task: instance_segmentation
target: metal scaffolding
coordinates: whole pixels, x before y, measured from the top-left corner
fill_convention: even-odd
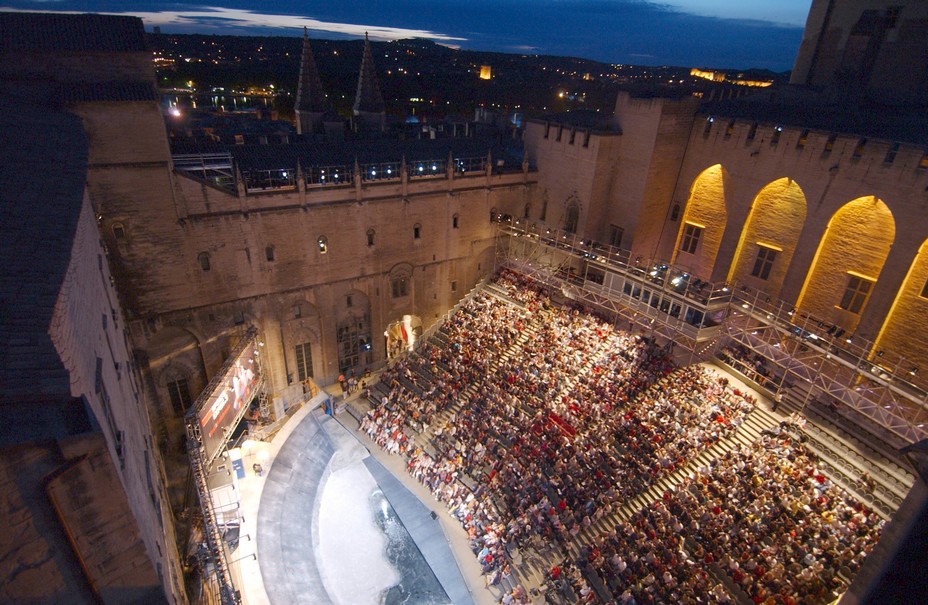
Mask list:
[[[253,400],[263,389],[263,378],[256,358],[255,380],[248,396],[225,427],[222,434],[223,444],[211,452],[207,452],[201,432],[200,411],[212,402],[214,394],[228,377],[236,361],[248,347],[261,346],[257,339],[257,330],[252,327],[245,334],[224,365],[216,374],[187,413],[186,424],[188,457],[203,523],[203,534],[208,552],[204,572],[214,576],[222,605],[239,605],[242,597],[233,584],[228,553],[223,540],[223,527],[213,501],[208,481],[210,470],[213,464],[225,450],[232,433],[244,416]]]
[[[875,350],[872,343],[844,336],[843,331],[802,312],[789,303],[744,287],[737,288],[725,283],[711,283],[659,259],[633,258],[625,251],[550,228],[541,232],[524,228],[517,222],[499,224],[496,248],[498,266],[515,270],[547,286],[553,297],[573,301],[607,313],[615,322],[628,321],[628,327],[676,344],[690,352],[690,362],[723,353],[751,379],[774,394],[784,393],[801,407],[813,403],[830,407],[892,444],[903,446],[928,437],[928,385],[918,381],[916,368],[901,355]],[[759,362],[758,368],[737,358],[737,354]]]

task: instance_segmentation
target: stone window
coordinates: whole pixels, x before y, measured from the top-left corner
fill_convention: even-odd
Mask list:
[[[670,220],[675,223],[679,218],[681,208],[679,204],[674,204],[671,211]]]
[[[273,262],[275,259],[275,250],[274,246],[267,246],[265,249],[266,256],[266,260],[269,262]]]
[[[797,149],[803,149],[806,145],[808,140],[809,130],[805,128],[801,133],[797,141],[796,145]]]
[[[457,290],[457,281],[451,281],[451,290],[452,292],[456,292]]]
[[[399,298],[408,296],[408,278],[404,277],[398,277],[393,279],[391,283],[392,289],[392,298]]]
[[[926,280],[926,282],[921,292],[920,296],[924,298],[928,298],[928,280]]]
[[[414,239],[420,239],[421,237],[421,225],[417,223],[413,226],[413,233]]]
[[[579,216],[580,212],[579,205],[575,203],[571,203],[567,208],[565,224],[565,231],[572,234],[577,232],[579,224]]]
[[[691,223],[686,223],[684,228],[683,237],[681,242],[680,251],[692,254],[695,254],[703,229],[702,227]]]
[[[900,147],[900,143],[894,143],[891,147],[887,152],[883,159],[884,164],[891,164],[894,162],[897,155]]]
[[[317,240],[317,244],[318,250],[320,254],[327,254],[327,238],[324,236],[319,236]]]
[[[173,410],[176,414],[181,415],[188,409],[192,402],[189,390],[188,381],[186,377],[180,377],[175,380],[170,381],[166,384]]]
[[[206,272],[210,271],[211,267],[210,257],[209,253],[205,252],[198,253],[198,262],[202,270],[202,271]]]
[[[735,120],[731,120],[727,125],[724,137],[726,139],[730,139],[734,132],[735,123]]]
[[[759,278],[765,280],[769,277],[772,267],[777,255],[778,250],[759,244],[754,266],[752,270],[751,275]]]
[[[123,240],[125,237],[125,229],[122,223],[117,222],[112,225],[112,231],[113,235],[116,240]]]
[[[858,142],[854,149],[852,156],[854,158],[861,158],[867,143],[867,139],[862,137]]]
[[[375,238],[375,230],[372,228],[367,230],[367,246],[370,247],[374,246]]]
[[[452,228],[454,229],[458,229],[459,227],[459,216],[458,214],[454,214],[452,218]]]
[[[312,359],[311,344],[309,342],[295,345],[295,355],[297,374],[298,380],[301,382],[313,376]]]
[[[848,273],[848,282],[843,296],[838,306],[843,309],[855,314],[859,314],[867,299],[874,283],[873,281],[862,276],[856,275],[852,273]]]
[[[350,307],[349,308],[353,306],[353,298],[350,294],[346,296],[346,307]]]
[[[609,245],[617,248],[621,247],[621,245],[624,233],[624,228],[614,225],[610,225],[609,230]]]

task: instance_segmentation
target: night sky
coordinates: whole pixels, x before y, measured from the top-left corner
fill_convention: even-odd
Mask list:
[[[272,2],[256,0],[207,0],[208,5],[185,2],[98,0],[0,0],[0,10],[68,11],[136,15],[143,19],[147,30],[159,25],[163,33],[188,33],[297,36],[308,26],[311,37],[332,39],[359,38],[368,30],[373,41],[422,36],[446,45],[476,50],[573,56],[615,63],[745,69],[754,67],[786,72],[792,68],[811,0],[670,0],[660,3],[635,0],[279,0]]]

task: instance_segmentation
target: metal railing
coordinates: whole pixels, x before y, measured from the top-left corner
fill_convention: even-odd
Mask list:
[[[624,315],[638,314],[653,327],[658,321],[663,336],[695,351],[699,345],[723,334],[748,346],[782,370],[781,383],[787,373],[814,385],[817,393],[833,397],[910,444],[928,436],[928,395],[924,384],[918,381],[915,363],[895,352],[875,350],[872,342],[861,339],[798,309],[793,304],[745,287],[736,287],[724,282],[709,282],[661,259],[631,258],[630,252],[554,229],[525,228],[520,220],[500,223],[499,234],[510,239],[501,246],[502,262],[558,288],[567,296]],[[764,347],[744,336],[743,331],[771,329],[802,346],[802,354]],[[679,303],[678,314],[685,308],[700,309],[710,321],[689,321],[673,316],[675,300]],[[748,314],[753,322],[740,326],[736,322]],[[610,287],[610,281],[622,284],[622,291]],[[825,372],[828,366],[842,371]],[[646,301],[644,291],[650,290]]]

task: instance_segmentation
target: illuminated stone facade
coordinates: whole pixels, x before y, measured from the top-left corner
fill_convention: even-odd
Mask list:
[[[528,157],[538,160],[538,186],[549,212],[544,225],[564,229],[563,207],[579,199],[581,210],[579,236],[608,243],[610,224],[624,231],[621,247],[630,249],[632,258],[663,259],[708,280],[723,281],[785,301],[852,337],[879,342],[879,347],[896,354],[914,367],[928,367],[925,335],[924,259],[918,252],[928,238],[928,226],[923,217],[928,178],[928,164],[923,146],[794,126],[715,115],[694,110],[669,114],[667,108],[684,108],[684,102],[649,98],[637,99],[621,92],[616,105],[616,132],[591,131],[588,144],[577,148],[554,137],[563,127],[554,119],[529,121],[525,137]]]

